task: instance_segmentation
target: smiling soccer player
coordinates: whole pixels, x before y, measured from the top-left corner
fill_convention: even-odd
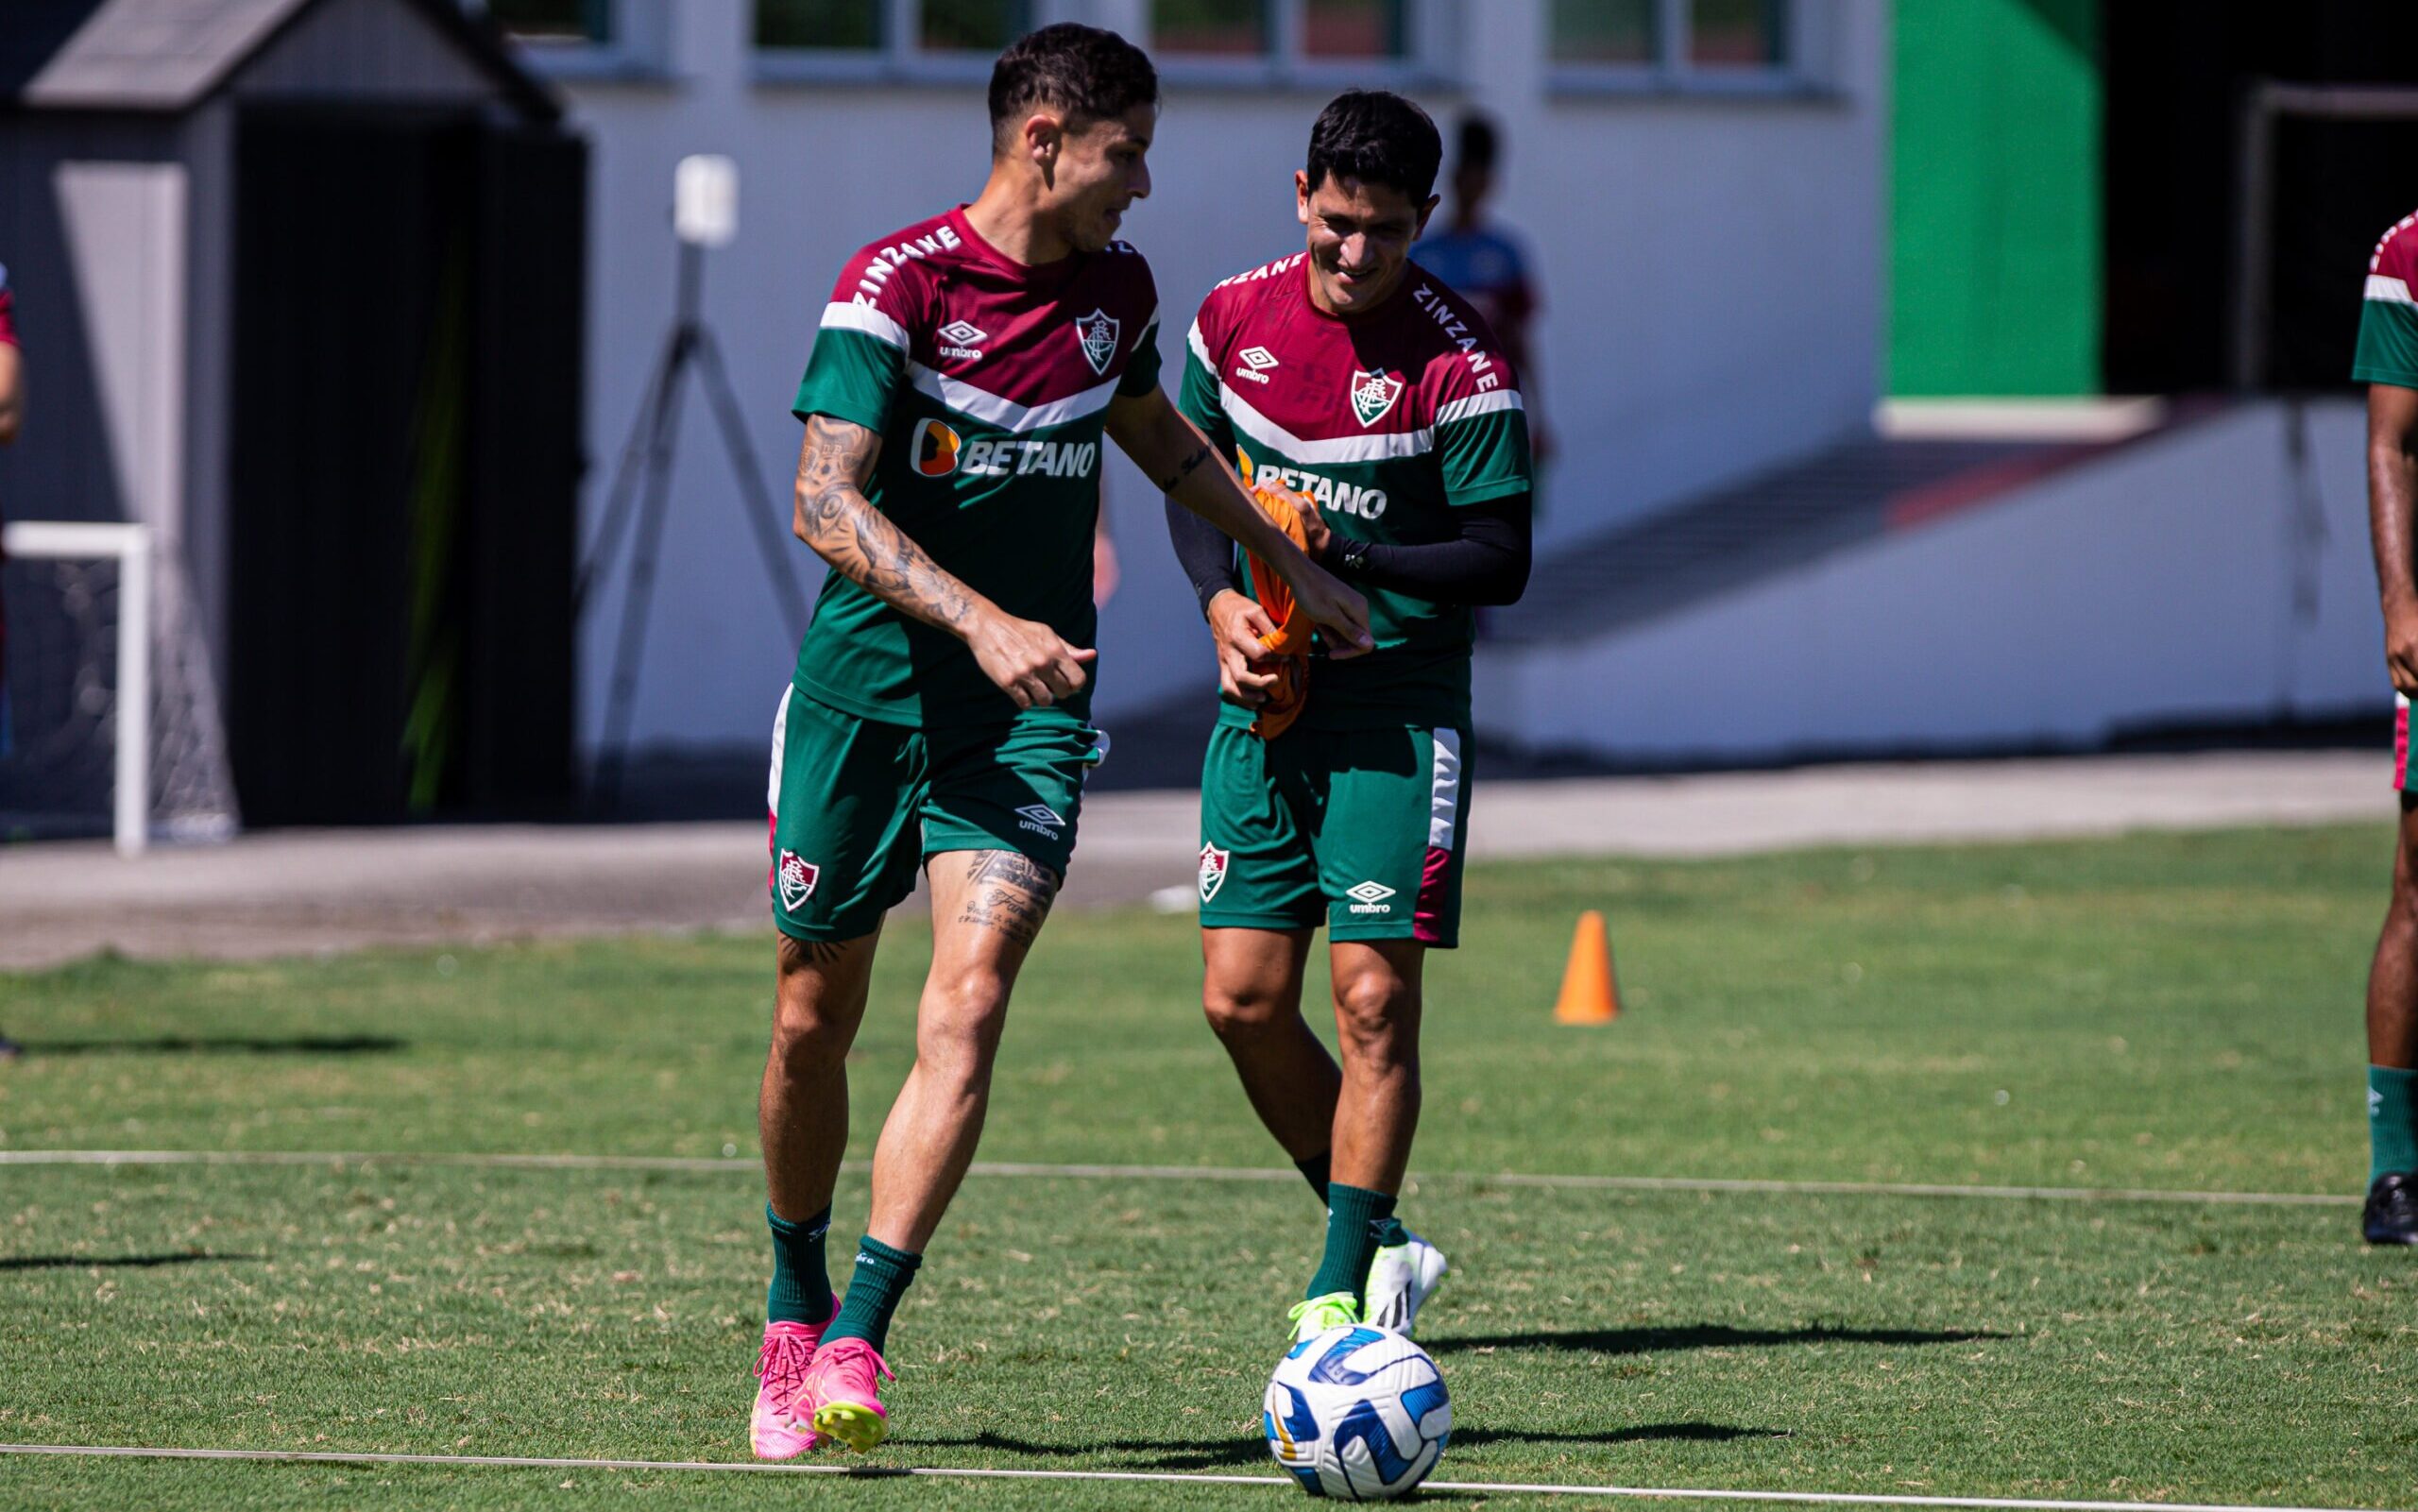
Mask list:
[[[1113,33],[1064,24],[1031,33],[1002,54],[990,81],[991,172],[976,201],[877,240],[848,260],[826,308],[793,409],[807,426],[795,490],[795,531],[831,568],[775,720],[771,781],[774,914],[779,930],[775,1019],[758,1107],[775,1260],[751,1436],[759,1456],[787,1459],[826,1437],[862,1451],[887,1436],[883,1351],[892,1317],[975,1152],[1011,987],[1057,892],[1074,847],[1083,779],[1107,744],[1089,721],[1094,555],[1103,433],[1178,499],[1276,565],[1312,617],[1352,644],[1366,644],[1366,604],[1275,530],[1158,385],[1156,292],[1141,254],[1115,238],[1126,210],[1148,194],[1158,83],[1147,57]],[[823,1248],[848,1128],[846,1057],[861,1017],[882,917],[909,894],[919,861],[932,890],[933,957],[918,1012],[915,1062],[874,1151],[871,1214],[843,1305],[834,1304]]]
[[[1392,93],[1354,91],[1335,99],[1318,118],[1294,190],[1306,248],[1223,281],[1205,298],[1192,330],[1180,407],[1253,479],[1295,493],[1312,554],[1369,594],[1376,650],[1354,661],[1311,654],[1302,707],[1281,729],[1256,713],[1279,683],[1259,645],[1271,621],[1239,579],[1232,544],[1172,506],[1168,524],[1219,649],[1223,702],[1204,762],[1200,886],[1206,1011],[1261,1118],[1328,1205],[1324,1257],[1292,1316],[1297,1338],[1361,1320],[1408,1333],[1446,1263],[1393,1215],[1420,1112],[1418,1042],[1424,952],[1456,946],[1465,834],[1473,607],[1516,601],[1529,572],[1531,461],[1518,379],[1477,314],[1407,256],[1432,212],[1441,141],[1424,111]],[[1303,972],[1315,929],[1328,926],[1340,1068],[1301,1016]]]

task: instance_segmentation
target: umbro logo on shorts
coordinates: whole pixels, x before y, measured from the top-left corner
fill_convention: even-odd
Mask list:
[[[784,850],[779,854],[775,875],[780,902],[785,909],[794,912],[812,895],[819,877],[819,867],[805,860],[794,852]]]
[[[1020,820],[1020,827],[1052,840],[1059,838],[1059,832],[1066,822],[1050,807],[1035,804],[1013,810]]]
[[[1396,890],[1370,879],[1346,890],[1346,895],[1354,900],[1350,910],[1355,914],[1383,914],[1391,912],[1391,904],[1386,901],[1395,895]]]

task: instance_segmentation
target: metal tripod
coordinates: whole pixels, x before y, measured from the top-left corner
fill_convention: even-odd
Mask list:
[[[584,620],[594,586],[609,569],[631,522],[635,481],[642,469],[644,485],[623,601],[616,654],[591,792],[603,809],[618,807],[639,665],[650,606],[678,434],[683,378],[693,366],[699,373],[742,493],[738,501],[761,555],[775,594],[788,617],[792,641],[802,637],[810,614],[785,533],[777,527],[774,498],[746,442],[742,418],[715,338],[699,314],[703,248],[685,240],[679,246],[677,314],[619,463],[594,547],[573,584],[573,617]]]

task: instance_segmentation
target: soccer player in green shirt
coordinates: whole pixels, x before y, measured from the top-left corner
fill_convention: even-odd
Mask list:
[[[2395,772],[2401,813],[2389,910],[2375,954],[2367,994],[2368,1087],[2372,1163],[2361,1230],[2370,1244],[2418,1245],[2418,796],[2410,758],[2410,699],[2418,693],[2418,580],[2414,580],[2413,514],[2418,514],[2418,213],[2393,225],[2378,244],[2369,267],[2353,378],[2368,384],[2368,468],[2372,535],[2385,631],[2388,673],[2396,691]]]
[[[1367,645],[1367,605],[1268,522],[1216,451],[1158,388],[1157,298],[1144,258],[1114,237],[1125,209],[1150,190],[1145,161],[1156,123],[1157,77],[1142,52],[1109,32],[1065,24],[1034,31],[1003,53],[990,80],[991,173],[976,201],[877,240],[848,260],[827,306],[793,408],[807,427],[795,489],[795,531],[831,568],[775,720],[769,787],[778,967],[775,1018],[758,1109],[775,1256],[750,1438],[760,1457],[789,1458],[827,1438],[864,1451],[889,1430],[878,1390],[889,1321],[976,1149],[1010,989],[1066,871],[1085,776],[1107,744],[1089,721],[1095,526],[1105,435],[1178,500],[1276,565],[1311,616],[1348,647]],[[916,1060],[874,1150],[871,1215],[843,1306],[828,1285],[823,1247],[849,1121],[846,1068],[884,914],[909,893],[920,864],[932,891],[933,955],[918,1014]]]
[[[1307,247],[1219,283],[1191,328],[1180,407],[1253,479],[1301,495],[1311,553],[1368,594],[1376,650],[1354,661],[1310,654],[1303,709],[1278,733],[1256,714],[1273,683],[1256,646],[1270,622],[1236,575],[1233,545],[1172,507],[1168,524],[1219,649],[1223,700],[1203,763],[1200,884],[1205,1008],[1257,1113],[1327,1204],[1326,1249],[1293,1318],[1296,1338],[1362,1321],[1408,1333],[1446,1263],[1394,1215],[1421,1106],[1418,1045],[1424,952],[1456,946],[1468,803],[1473,607],[1516,601],[1529,572],[1531,456],[1517,375],[1477,313],[1407,255],[1432,212],[1441,141],[1427,115],[1398,94],[1352,91],[1320,115],[1294,188]],[[1340,1067],[1301,1015],[1305,960],[1320,925],[1327,926]]]

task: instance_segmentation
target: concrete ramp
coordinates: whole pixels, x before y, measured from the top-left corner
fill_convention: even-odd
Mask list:
[[[1531,754],[1648,767],[1779,762],[1844,756],[2092,749],[2143,731],[2344,719],[2390,707],[2365,524],[2362,411],[2353,399],[2180,408],[2171,423],[2133,440],[2053,443],[1991,439],[1858,442],[1541,562],[1527,600],[1492,624],[1476,667],[1477,722],[1484,737]]]

